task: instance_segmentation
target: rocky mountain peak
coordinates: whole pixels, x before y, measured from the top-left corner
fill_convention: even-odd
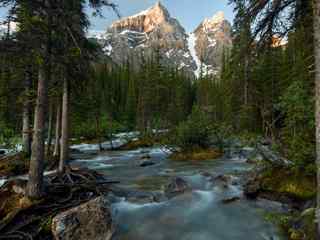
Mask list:
[[[132,16],[127,17],[118,21],[117,21],[111,25],[111,28],[116,30],[116,31],[120,32],[125,29],[130,30],[147,33],[152,31],[158,26],[171,20],[170,15],[168,11],[159,1],[152,7],[139,13]]]
[[[202,31],[206,33],[206,34],[209,33],[220,31],[231,31],[231,24],[227,21],[225,17],[224,12],[220,11],[218,12],[210,18],[206,18],[197,28],[195,31],[196,32]]]
[[[212,17],[203,21],[194,32],[188,35],[177,19],[171,17],[169,12],[159,1],[156,4],[148,9],[134,15],[122,19],[113,23],[101,37],[98,41],[101,45],[105,55],[112,59],[113,62],[120,65],[134,59],[134,65],[140,66],[139,62],[142,57],[147,58],[154,56],[154,51],[157,50],[160,54],[162,63],[167,66],[173,67],[186,73],[191,75],[200,76],[200,73],[216,75],[220,69],[222,53],[223,49],[231,45],[231,25],[225,18],[223,12],[219,12]]]
[[[219,72],[221,65],[222,54],[224,50],[229,49],[232,45],[232,39],[231,32],[232,28],[230,22],[225,19],[224,13],[220,11],[214,15],[210,18],[205,19],[195,30],[192,35],[195,40],[195,51],[198,58],[198,72],[202,72],[205,74],[215,74]],[[202,69],[200,69],[200,61],[201,63]]]
[[[206,24],[208,26],[214,26],[218,24],[221,24],[224,20],[225,22],[225,16],[224,12],[220,11],[218,12],[211,18],[209,18],[205,19],[203,24]]]

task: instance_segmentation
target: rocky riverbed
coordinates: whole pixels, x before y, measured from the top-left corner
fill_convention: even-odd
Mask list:
[[[93,169],[105,175],[110,180],[120,181],[105,198],[110,208],[112,223],[113,239],[118,240],[134,239],[149,240],[175,239],[220,240],[237,239],[241,240],[270,239],[284,239],[277,226],[266,220],[266,213],[282,213],[288,210],[287,206],[280,203],[260,199],[256,200],[249,200],[244,196],[243,187],[253,166],[248,161],[255,154],[253,148],[229,149],[224,156],[219,159],[200,161],[173,161],[168,158],[168,153],[159,148],[143,148],[131,151],[106,151],[92,157],[77,159],[72,162],[73,167],[85,167]],[[82,144],[81,149],[82,153],[86,153],[87,149]],[[91,146],[88,146],[88,151],[92,150]]]

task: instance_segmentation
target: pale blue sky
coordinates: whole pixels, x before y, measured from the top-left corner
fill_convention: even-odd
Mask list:
[[[217,12],[222,10],[225,14],[227,19],[232,22],[233,16],[232,6],[228,5],[228,0],[162,0],[161,2],[169,11],[172,17],[176,17],[179,21],[186,29],[189,32],[193,31],[205,18],[213,16]],[[154,5],[158,0],[114,0],[115,3],[119,5],[119,9],[122,17],[130,16],[148,8]],[[92,25],[90,29],[98,31],[103,31],[118,17],[110,10],[104,9],[103,13],[105,18],[91,18]],[[5,12],[5,9],[0,9],[0,18],[4,16]],[[90,12],[89,14],[90,18],[91,16]]]

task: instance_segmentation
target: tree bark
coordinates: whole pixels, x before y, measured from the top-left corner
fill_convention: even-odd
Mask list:
[[[63,85],[62,111],[62,120],[61,125],[62,129],[61,138],[61,146],[59,168],[59,173],[64,173],[67,161],[68,161],[69,155],[69,146],[68,142],[69,134],[69,115],[68,117],[69,111],[69,85],[68,80],[65,76],[64,80]]]
[[[99,151],[103,151],[102,142],[101,136],[100,123],[100,114],[98,113],[96,113],[95,122],[96,120],[96,137],[98,141]]]
[[[320,240],[320,0],[315,0],[314,3],[314,38],[315,40],[314,45],[315,67],[315,81],[316,103],[315,101],[316,114],[315,119],[316,117],[316,154],[317,176],[317,212],[316,216],[317,226],[317,239]]]
[[[52,135],[53,115],[53,105],[54,104],[50,103],[49,116],[48,130],[47,137],[47,151],[46,149],[47,156],[50,156],[51,152]]]
[[[54,151],[53,156],[55,157],[59,156],[60,152],[60,146],[61,128],[61,105],[60,100],[58,100],[57,107],[56,117],[55,134],[55,138]]]
[[[48,82],[46,78],[46,70],[43,64],[39,69],[38,87],[37,94],[37,99],[35,111],[34,122],[33,136],[32,151],[30,162],[29,175],[29,180],[27,185],[26,194],[29,198],[41,198],[43,191],[43,178],[45,150],[45,127],[46,115],[48,96]]]
[[[43,61],[39,67],[38,85],[37,92],[37,100],[35,109],[34,120],[33,138],[31,155],[29,171],[29,180],[27,184],[26,191],[26,197],[33,199],[40,199],[43,195],[43,175],[44,169],[45,147],[45,129],[46,117],[48,106],[48,88],[51,77],[51,66],[52,44],[51,40],[52,26],[52,20],[49,12],[46,12],[46,17],[43,18],[44,22],[46,22],[48,29],[47,33],[43,36],[45,39],[41,45],[41,50],[43,57]],[[44,1],[45,9],[50,7],[50,1],[46,0]]]
[[[32,107],[31,100],[29,95],[32,88],[32,73],[30,67],[31,66],[28,66],[25,75],[25,98],[23,106],[23,123],[22,132],[23,146],[23,150],[29,157],[31,154],[31,144],[32,138],[31,123]]]

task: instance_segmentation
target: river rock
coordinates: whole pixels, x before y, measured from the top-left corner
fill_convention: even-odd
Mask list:
[[[213,175],[210,173],[205,171],[201,171],[200,174],[205,177],[208,178],[213,178]]]
[[[279,202],[266,199],[258,197],[255,202],[255,204],[256,206],[265,210],[269,212],[286,213],[289,211],[289,205],[288,205],[284,203]]]
[[[151,159],[152,157],[148,154],[144,155],[141,157],[142,160],[147,159]]]
[[[134,191],[129,194],[126,200],[133,203],[142,204],[150,203],[155,202],[155,198],[153,194],[154,193],[139,191]]]
[[[86,240],[90,239],[95,240],[111,240],[113,233],[113,225],[111,215],[111,211],[109,207],[109,204],[104,197],[98,197],[88,202],[61,213],[54,217],[51,226],[54,239],[59,240]]]
[[[260,181],[256,178],[252,178],[251,180],[250,178],[244,186],[244,194],[249,198],[257,198],[258,195],[261,188],[260,183]]]
[[[215,185],[219,185],[225,188],[227,188],[231,185],[238,185],[239,183],[239,179],[231,175],[226,175],[222,174],[224,175],[220,175],[213,177],[211,177],[210,181],[214,183]]]
[[[175,197],[176,196],[185,192],[191,191],[191,187],[183,178],[179,177],[174,177],[171,182],[165,187],[165,193],[166,197],[171,198]]]
[[[257,149],[258,153],[262,156],[263,160],[267,161],[268,162],[274,166],[284,167],[288,167],[292,165],[292,162],[284,158],[277,153],[271,150],[268,146],[260,144],[257,144]]]
[[[143,149],[139,152],[142,154],[147,154],[151,151],[149,150],[147,150]]]
[[[222,200],[222,203],[227,204],[233,203],[234,202],[240,200],[240,197],[239,196],[236,196],[232,197],[226,198]]]
[[[155,162],[154,162],[150,160],[141,160],[139,166],[141,167],[145,167],[155,165]]]

